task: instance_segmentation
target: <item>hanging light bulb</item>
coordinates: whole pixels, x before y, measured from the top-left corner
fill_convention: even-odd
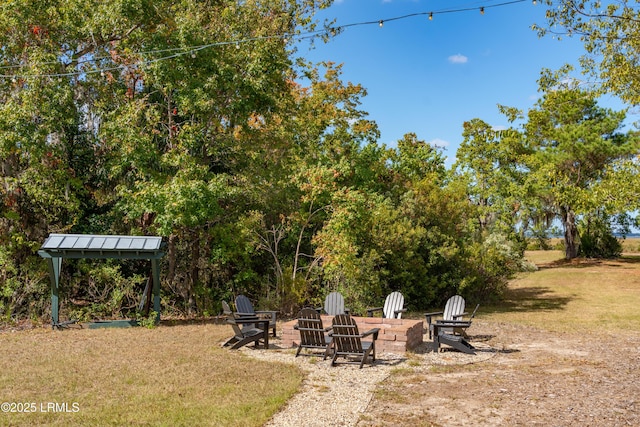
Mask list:
[[[196,55],[194,51],[191,51],[191,58],[196,58]]]
[[[536,0],[532,0],[533,5],[536,5],[537,3],[537,1]]]
[[[480,10],[480,12],[483,16],[484,14],[484,7],[481,7]]]
[[[236,49],[239,49],[240,47],[240,46],[239,42],[236,42],[235,45]],[[285,42],[286,44],[286,41]]]
[[[383,20],[380,20],[379,23],[379,27],[381,27],[382,28],[384,23]]]
[[[430,12],[429,15],[429,20],[433,20],[433,12]]]

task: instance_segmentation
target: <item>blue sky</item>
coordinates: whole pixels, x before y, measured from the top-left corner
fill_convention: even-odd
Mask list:
[[[544,25],[545,6],[528,1],[504,6],[495,6],[509,0],[472,1],[468,0],[337,0],[332,6],[318,14],[319,19],[336,19],[336,26],[372,21],[376,22],[414,13],[433,12],[432,21],[426,15],[384,22],[382,28],[377,24],[350,27],[326,44],[318,41],[312,51],[303,46],[298,53],[315,62],[327,60],[343,64],[343,80],[361,84],[368,92],[361,106],[379,126],[382,134],[379,142],[391,146],[406,133],[415,132],[419,139],[444,147],[448,165],[454,161],[456,150],[462,139],[462,122],[478,117],[495,127],[506,127],[508,123],[498,110],[496,105],[501,104],[526,110],[533,106],[538,96],[537,81],[543,68],[557,69],[566,62],[576,64],[583,51],[582,43],[576,38],[564,38],[560,41],[551,37],[539,38],[531,28],[532,24]],[[451,9],[474,9],[469,11],[442,13]],[[479,13],[482,6],[485,14]]]

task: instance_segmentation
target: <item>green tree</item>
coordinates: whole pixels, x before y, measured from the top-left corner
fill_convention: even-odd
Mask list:
[[[623,161],[638,154],[638,142],[635,133],[621,133],[626,111],[617,112],[597,106],[596,93],[581,89],[573,81],[557,82],[546,87],[545,82],[553,82],[553,79],[545,79],[543,74],[542,87],[543,95],[535,108],[529,110],[524,128],[527,148],[532,153],[525,161],[528,171],[527,186],[534,189],[536,195],[555,211],[564,226],[565,255],[568,260],[578,255],[579,243],[577,221],[579,216],[595,212],[608,204],[608,195],[595,190],[610,178],[609,172]]]
[[[515,129],[496,130],[487,123],[479,119],[474,119],[463,124],[463,140],[456,154],[456,162],[453,167],[456,180],[461,181],[465,187],[471,202],[477,209],[478,230],[481,232],[494,231],[513,233],[517,224],[521,224],[521,232],[526,231],[527,218],[523,216],[522,206],[524,206],[522,189],[523,173],[517,166],[521,162],[523,153],[522,134]]]
[[[233,249],[227,244],[235,239],[239,248],[248,248],[238,227],[240,215],[255,199],[247,178],[259,168],[253,165],[277,137],[266,138],[260,125],[290,114],[279,109],[293,104],[280,102],[290,96],[289,83],[293,76],[293,35],[315,28],[313,12],[332,3],[328,0],[223,1],[219,2],[124,0],[98,4],[83,0],[59,3],[20,0],[0,5],[0,64],[3,70],[0,86],[3,113],[0,119],[0,145],[2,164],[2,249],[7,275],[3,276],[3,295],[8,295],[30,263],[26,262],[49,231],[74,231],[106,233],[154,232],[169,236],[167,287],[185,302],[177,308],[189,310],[210,305],[216,286],[227,288],[229,277],[251,278],[251,263],[246,251]]]
[[[624,0],[618,1],[603,1],[591,0],[587,1],[563,0],[559,1],[545,0],[548,7],[546,14],[547,25],[533,25],[540,35],[554,35],[561,37],[578,37],[583,41],[586,52],[581,61],[584,72],[594,76],[604,91],[616,94],[631,105],[640,105],[640,78],[637,72],[640,61],[640,45],[636,42],[640,34],[640,12],[635,1]]]
[[[637,72],[640,61],[640,47],[637,42],[640,32],[640,13],[636,2],[627,0],[602,2],[593,0],[577,2],[573,0],[563,0],[559,2],[547,0],[546,25],[533,25],[540,36],[553,35],[561,39],[568,36],[579,37],[584,44],[586,52],[581,59],[582,71],[594,80],[593,87],[603,93],[610,93],[619,97],[632,107],[640,105],[640,78]],[[612,167],[608,172],[609,178],[604,185],[599,185],[597,191],[601,193],[606,191],[609,205],[616,205],[615,210],[632,212],[638,209],[640,197],[640,176],[637,172],[638,164],[637,158],[626,162],[620,167]],[[636,169],[636,173],[628,172]]]

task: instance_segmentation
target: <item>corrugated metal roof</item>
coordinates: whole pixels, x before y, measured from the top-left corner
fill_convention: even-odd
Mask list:
[[[163,246],[162,237],[156,236],[128,236],[106,235],[66,234],[50,234],[41,247],[39,253],[45,255],[64,258],[91,257],[138,258],[161,255],[163,254]]]

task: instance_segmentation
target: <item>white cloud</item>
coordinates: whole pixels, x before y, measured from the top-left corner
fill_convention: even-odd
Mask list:
[[[448,57],[449,62],[453,63],[454,64],[463,64],[468,62],[468,57],[465,56],[461,54],[457,54]]]
[[[443,149],[449,146],[450,145],[449,142],[441,139],[439,139],[437,138],[427,142],[431,145],[431,146],[439,148],[443,148]]]

